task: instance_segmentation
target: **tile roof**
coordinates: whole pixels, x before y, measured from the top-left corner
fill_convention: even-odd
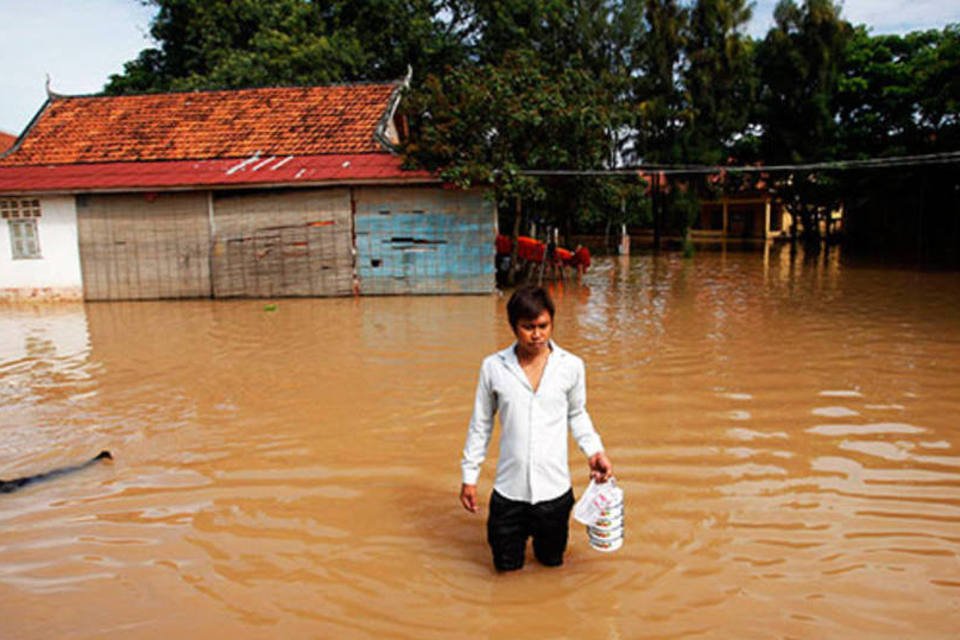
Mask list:
[[[100,192],[107,191],[154,190],[174,188],[222,188],[363,183],[435,183],[440,181],[432,172],[403,170],[401,157],[387,153],[367,153],[363,154],[329,154],[313,156],[283,156],[251,157],[243,160],[233,159],[187,160],[0,167],[0,194]]]
[[[115,162],[200,160],[220,158],[246,158],[258,153],[263,157],[270,156],[375,153],[385,151],[374,135],[382,119],[387,116],[399,83],[286,88],[271,88],[123,96],[55,97],[48,101],[20,141],[19,149],[0,161],[0,166],[44,165]]]
[[[13,146],[16,141],[16,136],[0,131],[0,153],[8,149]]]

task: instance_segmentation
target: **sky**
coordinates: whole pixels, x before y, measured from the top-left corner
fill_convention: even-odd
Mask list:
[[[57,93],[71,95],[92,94],[100,91],[111,75],[122,72],[124,63],[137,57],[141,50],[152,45],[148,32],[153,9],[138,0],[0,0],[0,130],[19,136],[46,100],[45,84],[47,75],[51,77],[51,89]],[[960,0],[845,0],[843,15],[851,23],[868,25],[874,34],[901,33],[920,29],[941,28],[950,23],[960,23]],[[761,38],[772,24],[772,12],[777,0],[755,0],[754,18],[747,30],[751,35]]]

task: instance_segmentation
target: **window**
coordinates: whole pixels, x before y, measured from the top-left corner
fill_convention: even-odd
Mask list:
[[[6,199],[0,201],[0,218],[7,220],[9,229],[12,255],[13,259],[34,259],[41,258],[37,220],[41,215],[39,199]]]

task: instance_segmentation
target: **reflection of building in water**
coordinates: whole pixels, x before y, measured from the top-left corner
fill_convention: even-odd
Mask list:
[[[95,388],[96,365],[91,356],[87,319],[82,305],[69,303],[60,305],[42,305],[34,307],[9,306],[0,309],[0,399],[4,414],[4,438],[0,446],[0,457],[8,454],[21,455],[25,451],[49,449],[49,443],[43,444],[50,434],[37,428],[50,426],[50,415],[59,424],[85,413],[87,407],[79,400]]]
[[[65,359],[86,358],[90,346],[87,320],[84,307],[78,304],[29,307],[16,306],[4,308],[0,316],[0,363],[5,364],[20,361],[47,359]]]
[[[764,280],[767,284],[772,280],[785,284],[792,282],[803,273],[815,273],[815,281],[832,288],[836,286],[841,275],[842,263],[842,247],[838,245],[825,245],[825,249],[814,253],[807,252],[801,244],[793,245],[788,244],[768,244],[763,248],[763,268]]]

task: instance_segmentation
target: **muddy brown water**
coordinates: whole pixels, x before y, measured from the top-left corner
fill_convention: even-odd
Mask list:
[[[500,296],[281,300],[269,311],[264,301],[184,301],[0,308],[0,477],[9,478],[80,461],[107,447],[117,460],[0,497],[0,638],[332,637],[377,638],[949,637],[960,626],[960,275],[857,265],[836,253],[804,262],[775,246],[764,253],[702,252],[689,262],[675,255],[599,259],[583,282],[558,289],[557,341],[587,361],[589,406],[626,493],[626,545],[613,555],[592,551],[582,528],[574,525],[565,567],[549,570],[530,562],[522,572],[501,577],[491,570],[481,517],[466,513],[458,505],[459,459],[480,359],[511,341]],[[570,457],[577,491],[586,485],[586,465],[579,454]],[[494,466],[494,447],[480,481],[485,505]]]

